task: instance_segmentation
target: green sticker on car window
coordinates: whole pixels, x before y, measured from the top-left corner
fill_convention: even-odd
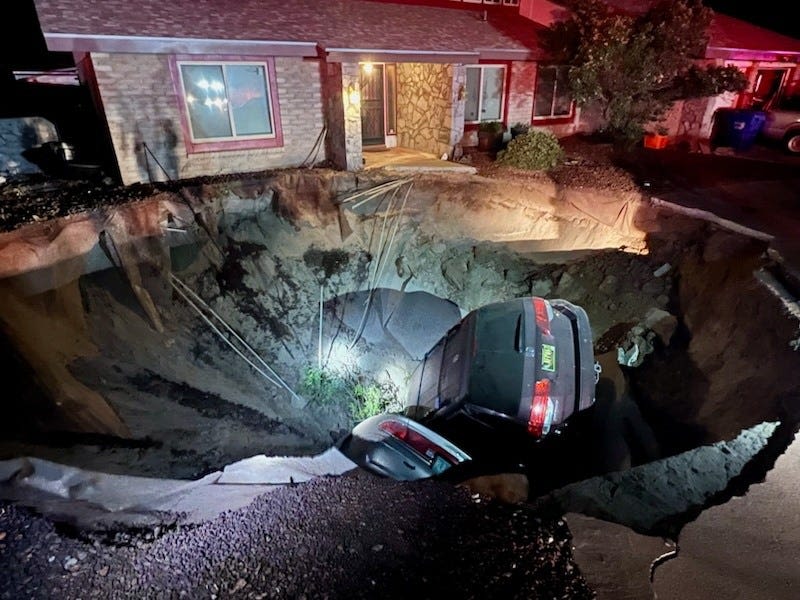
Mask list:
[[[541,361],[541,367],[543,371],[556,372],[556,350],[555,346],[547,344],[542,344]]]

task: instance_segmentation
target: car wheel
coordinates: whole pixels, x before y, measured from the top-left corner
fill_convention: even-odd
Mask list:
[[[784,142],[785,147],[787,151],[793,154],[800,154],[800,130],[789,132],[786,136]]]

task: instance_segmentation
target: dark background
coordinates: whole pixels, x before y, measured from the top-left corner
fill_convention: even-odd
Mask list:
[[[757,1],[751,0],[704,0],[704,4],[718,12],[742,19],[752,23],[800,39],[800,21],[795,12],[797,4],[789,0],[761,0]]]

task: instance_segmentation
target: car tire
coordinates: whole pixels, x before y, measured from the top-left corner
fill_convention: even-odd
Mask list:
[[[800,154],[800,130],[793,130],[786,134],[784,141],[784,146],[787,151],[792,154]]]

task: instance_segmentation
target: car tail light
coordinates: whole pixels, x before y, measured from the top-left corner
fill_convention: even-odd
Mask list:
[[[548,302],[542,298],[534,297],[533,300],[534,311],[535,311],[536,324],[543,335],[550,335],[550,325],[552,313],[552,309],[550,307]]]
[[[554,401],[550,398],[551,382],[547,378],[536,382],[531,404],[528,426],[528,432],[536,438],[548,433],[552,422],[554,409]]]
[[[378,428],[383,431],[402,441],[427,459],[433,460],[437,454],[455,466],[460,461],[444,449],[418,432],[411,428],[406,424],[399,421],[391,420],[387,420],[379,423]]]

